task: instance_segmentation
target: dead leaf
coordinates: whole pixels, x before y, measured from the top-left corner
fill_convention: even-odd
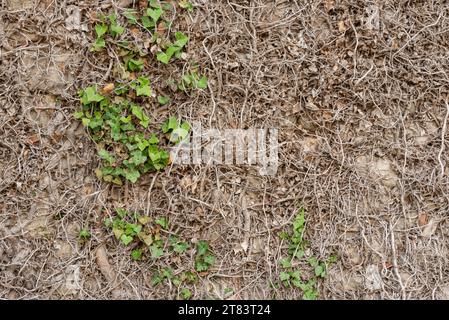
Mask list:
[[[147,234],[142,232],[138,234],[139,238],[148,246],[149,246],[153,243],[153,239],[151,235],[149,234]]]
[[[326,120],[331,120],[333,118],[333,114],[332,113],[327,111],[323,111],[322,114],[323,119]]]
[[[420,213],[418,217],[418,225],[422,227],[423,226],[427,225],[428,221],[428,215],[425,213]]]
[[[192,183],[192,179],[191,176],[187,175],[188,176],[185,176],[180,180],[179,185],[182,189],[186,189],[191,186],[193,182]]]
[[[98,247],[96,251],[96,261],[99,268],[101,272],[107,280],[107,281],[112,282],[115,280],[116,276],[115,272],[112,268],[107,257],[106,248],[102,245],[102,246]]]
[[[204,216],[204,210],[202,208],[198,206],[199,207],[196,207],[195,211],[197,216]]]
[[[249,244],[248,246],[248,243],[246,239],[245,241],[244,241],[240,244],[242,248],[244,251],[245,252],[247,252]]]
[[[343,21],[339,21],[338,24],[338,30],[341,32],[347,31],[346,30],[345,22]]]
[[[393,39],[391,43],[391,46],[393,50],[395,50],[399,48],[399,45],[396,39]]]
[[[326,0],[325,5],[326,11],[328,12],[332,10],[333,8],[334,10],[335,1],[333,0]]]
[[[139,7],[144,9],[148,8],[148,1],[146,0],[140,0],[139,3]]]
[[[62,140],[63,136],[61,133],[57,132],[55,132],[51,137],[51,138],[53,142],[58,143]]]
[[[136,96],[135,92],[129,92],[127,95],[127,97],[131,99],[135,99],[136,97]]]
[[[429,222],[425,227],[422,233],[423,238],[424,237],[428,237],[432,236],[435,232],[437,228],[439,221],[433,218],[431,218]]]
[[[164,22],[160,22],[158,25],[157,30],[157,32],[161,34],[165,33],[166,29],[165,23]]]
[[[38,134],[33,134],[33,135],[29,137],[29,139],[30,143],[34,145],[38,143],[40,140],[40,138]]]
[[[89,19],[91,22],[95,22],[95,19],[96,21],[98,17],[96,12],[94,11],[90,11],[88,14]]]
[[[101,89],[103,90],[101,90],[103,94],[107,94],[112,92],[115,88],[115,84],[114,83],[110,83],[106,85]]]

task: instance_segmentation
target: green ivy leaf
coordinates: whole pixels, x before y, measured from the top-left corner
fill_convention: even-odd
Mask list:
[[[136,92],[137,96],[151,96],[150,80],[148,78],[144,77],[138,77],[139,85],[136,89]]]
[[[173,271],[171,270],[172,269],[167,267],[162,270],[162,275],[164,278],[171,279],[173,278]]]
[[[114,14],[113,14],[109,16],[110,24],[110,32],[113,37],[115,37],[123,34],[125,30],[124,27],[121,26],[117,24],[117,16]]]
[[[113,227],[113,231],[114,235],[116,238],[117,239],[121,239],[121,237],[124,233],[124,232],[121,228],[115,227]]]
[[[148,140],[143,139],[139,141],[137,145],[140,151],[144,151],[144,149],[146,149],[149,145],[149,144]]]
[[[153,9],[149,8],[148,8],[146,12],[147,16],[151,17],[154,23],[156,24],[158,20],[159,20],[163,13],[163,12],[162,8],[158,7]]]
[[[305,292],[304,291],[303,299],[306,300],[316,300],[318,295],[318,293],[314,290],[309,290]]]
[[[80,119],[84,117],[84,112],[82,111],[78,111],[74,113],[74,117],[77,119]]]
[[[134,169],[125,169],[124,172],[124,177],[128,180],[133,183],[137,182],[137,181],[140,177],[140,173],[138,170]]]
[[[91,87],[87,87],[83,92],[83,97],[82,95],[81,101],[83,105],[87,105],[94,102],[100,102],[105,99],[102,95],[98,94],[96,87],[92,86]]]
[[[296,279],[299,280],[301,279],[300,275],[300,271],[298,270],[291,272],[290,275],[292,279]]]
[[[180,0],[179,2],[179,6],[184,9],[187,9],[189,11],[193,11],[194,7],[192,3],[191,3],[187,0]]]
[[[148,141],[148,142],[150,145],[154,145],[159,143],[159,140],[155,134],[152,134],[152,135]]]
[[[319,266],[318,265],[318,260],[314,257],[310,257],[308,260],[309,264],[313,267]]]
[[[104,149],[101,149],[98,153],[100,157],[104,160],[105,160],[110,164],[112,164],[116,162],[116,160],[109,152]]]
[[[140,249],[136,249],[131,252],[131,256],[133,260],[140,260],[142,256],[142,250]]]
[[[136,16],[135,17],[136,12],[133,10],[127,9],[123,14],[127,19],[129,24],[136,25],[138,22]]]
[[[286,258],[285,258],[280,261],[280,262],[283,268],[288,268],[292,267],[291,260]]]
[[[209,250],[209,246],[207,242],[205,241],[199,241],[197,244],[197,254],[201,256],[205,255]]]
[[[187,36],[183,33],[179,31],[175,33],[176,43],[175,41],[174,45],[180,48],[182,48],[187,44],[189,40],[188,36]]]
[[[158,103],[162,105],[165,105],[169,103],[170,102],[170,98],[163,96],[158,96],[157,99],[158,99]]]
[[[210,266],[214,264],[215,260],[215,257],[211,255],[208,255],[204,257],[204,262]]]
[[[106,43],[104,39],[102,38],[98,38],[94,43],[91,48],[90,51],[92,52],[96,52],[100,51],[104,48],[106,47]]]
[[[163,133],[167,133],[171,131],[172,131],[178,127],[178,122],[176,118],[175,117],[171,117],[163,124],[162,129]]]
[[[117,208],[116,211],[118,216],[123,219],[125,217],[129,214],[128,213],[125,209],[121,208]]]
[[[300,287],[304,284],[299,279],[291,277],[293,278],[291,279],[290,280],[293,285],[294,286],[298,288],[302,288]]]
[[[95,31],[97,35],[97,38],[101,38],[104,34],[106,34],[108,30],[108,26],[107,25],[103,23],[104,24],[99,24],[95,25]]]
[[[294,233],[300,236],[302,236],[305,224],[305,218],[304,209],[302,208],[297,216],[293,222],[293,229]]]
[[[89,239],[91,237],[91,233],[87,230],[86,229],[82,229],[79,233],[79,238],[84,239]]]
[[[132,155],[130,162],[137,166],[146,162],[147,158],[140,150],[136,150],[131,153],[131,157]]]
[[[199,89],[203,89],[207,88],[208,84],[208,79],[206,78],[208,77],[202,76],[200,80],[197,82],[197,86]]]
[[[324,264],[320,264],[316,266],[314,271],[316,276],[324,278],[326,275],[326,268]]]
[[[140,59],[136,60],[137,59],[129,59],[127,63],[127,69],[132,72],[138,71],[142,71],[144,66],[144,61]]]
[[[159,225],[164,229],[168,229],[168,227],[169,223],[167,219],[163,217],[163,218],[156,219],[155,222],[155,223]]]
[[[156,162],[160,160],[161,158],[161,152],[157,146],[155,145],[150,145],[148,149],[150,159],[154,162]]]
[[[165,64],[168,64],[170,60],[171,56],[170,58],[166,53],[162,52],[161,52],[157,54],[157,60]]]
[[[142,24],[146,29],[150,29],[150,30],[155,27],[155,25],[154,21],[147,16],[143,16],[141,19]]]
[[[280,280],[283,281],[288,281],[290,278],[290,274],[285,272],[281,272],[280,275]]]
[[[189,245],[185,242],[182,242],[174,244],[173,249],[174,251],[178,253],[182,253],[186,251],[188,249]]]
[[[299,259],[301,259],[304,255],[305,254],[304,250],[294,248],[296,249],[293,252],[295,257]]]
[[[144,113],[141,107],[138,106],[133,104],[131,107],[131,111],[134,116],[138,119],[140,120],[140,124],[145,128],[147,128],[149,124],[149,119]]]
[[[200,260],[199,260],[195,262],[195,269],[199,272],[207,271],[209,266]]]
[[[149,247],[151,248],[150,249],[151,257],[155,259],[159,258],[159,257],[163,256],[163,249],[158,247],[159,246],[153,245]]]
[[[190,299],[192,295],[191,291],[187,288],[183,288],[181,291],[181,294],[184,300],[186,300]]]
[[[120,238],[120,240],[121,240],[123,244],[127,246],[129,244],[133,241],[133,237],[125,234],[122,234]]]

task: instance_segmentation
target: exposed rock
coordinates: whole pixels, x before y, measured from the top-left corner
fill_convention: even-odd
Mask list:
[[[62,259],[66,259],[71,257],[72,253],[72,248],[70,244],[64,241],[56,241],[56,242],[54,246],[56,250],[56,256]]]
[[[363,285],[364,281],[363,276],[358,275],[353,273],[337,270],[330,270],[329,275],[330,279],[332,279],[332,283],[335,284],[335,289],[344,292],[348,292],[363,289]]]
[[[356,159],[356,165],[357,169],[363,173],[365,173],[369,176],[374,179],[380,179],[382,184],[387,187],[393,187],[396,185],[398,178],[395,172],[393,171],[391,163],[388,159],[374,158],[376,159],[369,159],[365,156],[361,156]]]
[[[379,271],[379,267],[376,265],[367,265],[365,276],[365,284],[366,288],[372,291],[379,290],[382,288],[382,279]]]
[[[57,95],[63,93],[65,88],[70,82],[74,81],[73,75],[68,70],[67,66],[76,62],[79,57],[64,50],[56,47],[51,53],[45,56],[41,56],[39,52],[35,51],[29,51],[25,52],[22,58],[23,63],[20,67],[25,76],[25,80],[27,83],[27,88],[31,90],[39,90]]]
[[[46,216],[38,216],[32,220],[26,225],[25,230],[26,231],[27,231],[30,236],[35,237],[46,236],[50,234],[51,234],[51,230],[48,227],[48,217]]]

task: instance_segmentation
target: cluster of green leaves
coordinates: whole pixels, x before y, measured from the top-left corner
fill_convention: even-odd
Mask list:
[[[162,131],[167,137],[169,141],[176,144],[186,139],[190,131],[190,124],[187,122],[180,122],[174,117],[170,117],[168,120],[163,123],[162,127]]]
[[[184,33],[180,32],[176,32],[175,35],[176,40],[174,43],[170,43],[166,45],[165,53],[164,51],[157,54],[157,60],[165,64],[168,64],[174,55],[176,58],[180,58],[182,53],[182,49],[186,46],[189,40],[189,39]]]
[[[336,257],[332,256],[325,261],[321,261],[311,255],[306,261],[313,270],[314,271],[308,273],[294,266],[296,262],[301,263],[305,258],[305,251],[307,247],[307,242],[303,239],[305,227],[305,213],[302,207],[293,222],[292,232],[281,232],[280,237],[288,242],[288,257],[280,260],[280,264],[284,271],[280,272],[279,278],[285,287],[290,287],[292,286],[300,289],[303,293],[302,298],[306,300],[314,300],[318,298],[317,283],[319,278],[324,278],[326,275],[328,266],[336,261]]]
[[[193,69],[182,77],[181,81],[178,84],[178,89],[184,92],[188,93],[196,89],[206,89],[208,85],[208,80],[206,76],[200,76],[197,71]]]
[[[214,265],[215,261],[215,257],[211,251],[207,242],[203,241],[199,241],[197,244],[197,251],[195,261],[195,269],[199,272],[203,272],[208,271],[210,267]]]
[[[137,27],[141,27],[152,34],[151,42],[159,47],[160,52],[156,56],[157,60],[167,65],[173,57],[178,58],[181,56],[183,48],[187,45],[189,40],[188,36],[179,31],[173,33],[174,41],[170,42],[170,36],[162,35],[158,28],[159,25],[163,25],[165,29],[170,29],[172,22],[166,18],[166,12],[173,12],[173,5],[169,3],[161,4],[155,0],[148,0],[148,8],[141,10],[128,9],[123,14],[128,24]],[[91,51],[100,51],[107,46],[105,36],[110,35],[117,42],[118,46],[128,50],[128,58],[132,58],[126,60],[127,68],[131,71],[140,71],[141,67],[133,65],[133,61],[139,61],[138,58],[133,58],[137,52],[141,57],[147,54],[138,50],[130,50],[130,43],[119,38],[126,33],[126,28],[118,23],[118,18],[115,13],[107,17],[101,15],[99,18],[100,22],[95,25],[96,39],[92,46]],[[177,4],[182,8],[191,11],[194,7],[187,1],[181,1]]]
[[[92,52],[100,51],[106,47],[105,37],[108,33],[114,38],[115,38],[121,35],[125,32],[125,28],[117,23],[117,14],[112,14],[107,17],[101,14],[99,18],[101,22],[95,26],[96,39],[94,43],[91,48]]]
[[[95,30],[96,38],[91,51],[97,52],[106,47],[106,41],[110,41],[109,49],[113,50],[123,63],[118,69],[114,68],[114,74],[121,78],[110,84],[111,90],[99,92],[97,86],[90,86],[80,92],[82,108],[74,114],[88,128],[90,136],[97,144],[99,157],[103,160],[103,164],[96,172],[98,178],[121,186],[125,180],[135,183],[145,172],[163,170],[170,162],[169,153],[163,149],[168,143],[177,144],[188,136],[190,128],[189,124],[172,117],[165,122],[160,131],[149,132],[150,119],[142,106],[144,101],[147,106],[155,97],[159,105],[167,105],[171,101],[170,97],[153,93],[150,79],[145,71],[148,65],[148,57],[154,52],[137,46],[131,41],[126,41],[130,36],[129,25],[151,34],[150,41],[160,49],[155,59],[167,65],[174,58],[179,58],[189,40],[188,36],[179,31],[171,33],[164,30],[171,30],[170,12],[175,13],[173,2],[161,4],[158,0],[148,0],[147,9],[128,9],[121,14],[99,15]],[[188,94],[194,89],[203,89],[207,87],[207,78],[198,74],[197,66],[177,81],[177,87]],[[181,0],[176,5],[190,12],[193,8],[189,1]],[[165,139],[160,139],[160,134],[164,135]]]
[[[105,219],[105,226],[112,231],[116,239],[131,250],[130,255],[133,260],[142,260],[146,257],[153,260],[158,260],[163,257],[172,258],[174,254],[179,256],[186,253],[190,249],[190,245],[178,236],[168,231],[170,225],[168,219],[164,217],[153,219],[147,216],[142,216],[136,213],[132,213],[122,208],[117,208],[114,217]],[[178,296],[183,299],[189,299],[192,295],[191,291],[186,286],[194,284],[198,281],[198,274],[192,270],[182,270],[175,273],[169,265],[164,267],[160,267],[153,272],[152,279],[152,285],[156,286],[165,282],[169,282],[178,288]],[[215,259],[211,253],[209,246],[204,240],[197,243],[197,252],[196,257],[195,270],[199,272],[208,270],[211,265],[213,265]],[[165,233],[160,231],[165,229]]]
[[[91,238],[91,234],[89,230],[87,229],[81,229],[79,232],[78,237],[79,241],[81,244],[85,243]]]
[[[136,81],[131,84],[131,86],[136,92],[136,94],[138,97],[143,96],[149,97],[153,94],[152,93],[150,85],[150,81],[147,77],[141,76]]]
[[[153,286],[156,286],[164,283],[164,281],[170,282],[170,283],[179,288],[180,288],[179,293],[179,297],[185,300],[190,299],[192,295],[191,290],[184,286],[195,283],[199,280],[196,274],[190,271],[185,271],[175,275],[173,271],[170,267],[165,267],[160,270],[154,271],[151,282]]]
[[[95,87],[88,87],[80,93],[83,108],[75,113],[75,117],[81,120],[88,129],[92,138],[99,145],[98,155],[103,160],[104,166],[96,170],[98,178],[121,185],[123,178],[133,183],[137,181],[142,174],[150,171],[161,170],[169,164],[169,153],[160,147],[160,140],[155,132],[151,133],[147,130],[150,123],[150,119],[139,105],[117,96],[113,99],[100,94]],[[144,77],[139,77],[136,87],[137,95],[145,95],[149,93],[149,81]],[[188,135],[189,126],[183,125],[186,132],[183,137]],[[168,139],[172,142],[179,142],[179,140]],[[167,133],[164,126],[162,132]]]
[[[131,257],[135,260],[141,260],[144,255],[149,255],[150,258],[155,259],[161,258],[166,253],[172,253],[181,254],[185,252],[189,249],[188,243],[180,240],[178,236],[172,235],[168,237],[164,236],[160,233],[160,229],[167,230],[169,227],[169,221],[165,218],[158,218],[153,221],[150,217],[137,215],[120,208],[116,210],[116,216],[105,220],[106,227],[111,228],[116,239],[126,246],[133,246],[134,248],[131,252]]]

